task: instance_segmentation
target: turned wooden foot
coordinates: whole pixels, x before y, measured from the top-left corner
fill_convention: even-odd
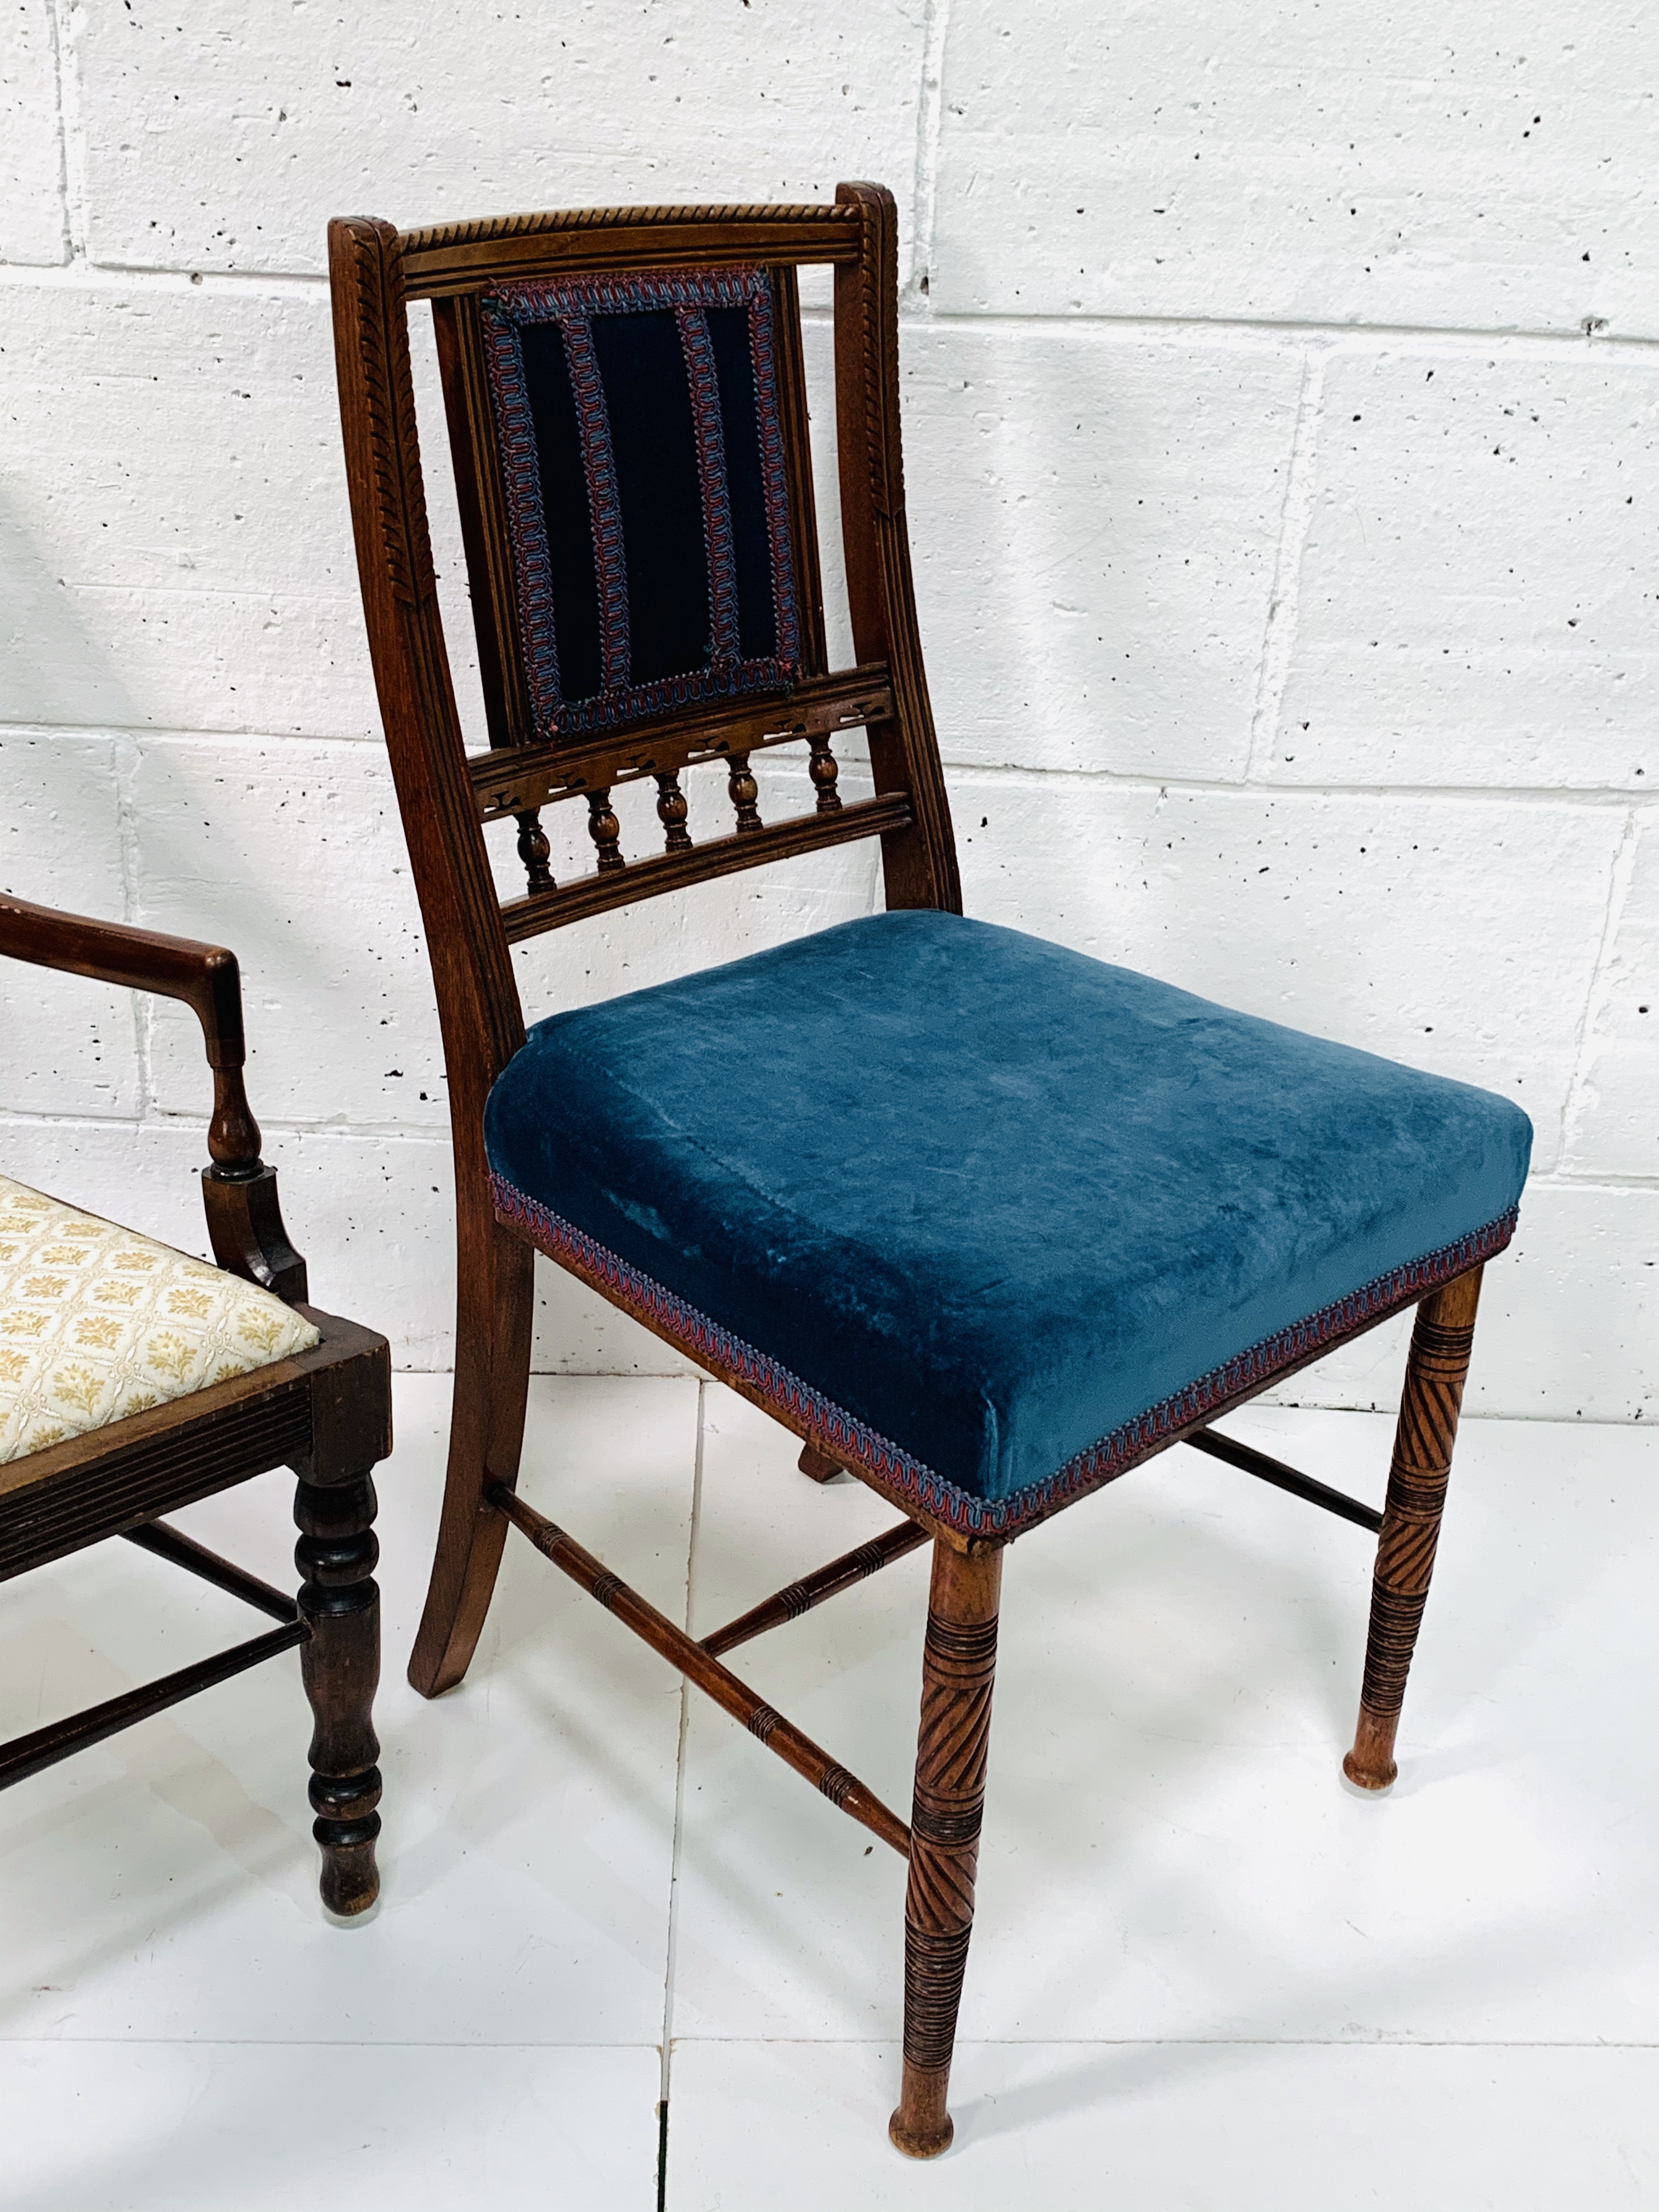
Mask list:
[[[1425,1608],[1436,1553],[1459,1414],[1471,1349],[1482,1271],[1477,1267],[1423,1301],[1418,1309],[1402,1397],[1376,1559],[1360,1711],[1353,1747],[1342,1763],[1350,1781],[1367,1790],[1385,1791],[1397,1778],[1393,1750],[1410,1666]]]
[[[905,1923],[905,2016],[902,2094],[890,2123],[890,2140],[907,2156],[930,2159],[949,2148],[954,2130],[946,2107],[949,2078],[973,1917],[976,1862],[985,1788],[1002,1559],[1000,1549],[971,1559],[936,1542],[924,1656],[921,1709]]]
[[[315,1721],[310,1751],[310,1802],[317,1816],[313,1831],[322,1852],[320,1893],[325,1907],[343,1917],[360,1914],[374,1903],[380,1887],[375,1856],[381,1784],[372,1710],[380,1668],[379,1590],[371,1576],[379,1555],[372,1525],[377,1504],[372,1480],[363,1474],[326,1485],[299,1481],[294,1516],[301,1533],[295,1557],[303,1580],[297,1602],[313,1633],[301,1652],[303,1682]]]

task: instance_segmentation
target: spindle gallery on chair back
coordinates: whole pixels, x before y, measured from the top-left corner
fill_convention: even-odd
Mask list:
[[[1384,1066],[959,917],[957,867],[915,614],[900,451],[895,204],[884,188],[851,183],[828,205],[620,209],[455,223],[404,233],[374,219],[336,221],[329,244],[345,448],[370,649],[434,974],[452,1098],[459,1243],[457,1364],[447,1501],[410,1680],[430,1696],[461,1680],[479,1636],[510,1524],[848,1814],[908,1858],[903,2086],[891,2136],[915,2156],[948,2145],[947,2081],[971,1922],[1004,1546],[1016,1533],[1182,1439],[1382,1534],[1354,1779],[1382,1789],[1431,1558],[1482,1260],[1508,1238],[1516,1195],[1504,1175],[1429,1191],[1392,1243],[1342,1213],[1352,1164],[1333,1158],[1331,1220],[1305,1249],[1340,1252],[1299,1297],[1279,1285],[1246,1310],[1201,1285],[1193,1364],[1119,1404],[1105,1348],[1076,1340],[1067,1403],[1011,1413],[972,1370],[981,1317],[1049,1237],[1054,1281],[1073,1280],[1079,1240],[1112,1258],[1116,1232],[1076,1227],[1149,1182],[1135,1164],[1085,1171],[1115,1118],[1107,1096],[1172,1029],[1143,1014],[1150,994],[1218,1046],[1201,1063],[1200,1101],[1249,1060],[1255,1088],[1179,1133],[1199,1166],[1285,1078],[1322,1103]],[[896,1528],[696,1642],[515,1493],[530,1363],[532,1253],[539,1249],[796,1432],[806,1474],[848,1468],[903,1509]],[[562,924],[747,868],[878,837],[887,914],[676,985],[525,1029],[509,948]],[[719,1656],[929,1540],[934,1547],[913,1812],[908,1826],[732,1674]],[[1383,1516],[1208,1428],[1214,1415],[1420,1299],[1400,1446]],[[928,1288],[935,1257],[841,1183],[848,1152],[889,1142],[887,1190],[961,1185],[952,1111],[969,1115],[976,1165],[964,1245],[1038,1164],[1060,1229],[1016,1218],[962,1328]],[[467,752],[451,683],[426,521],[406,318],[430,301],[477,633],[489,749]],[[844,565],[856,665],[827,666],[796,269],[833,268],[836,418]],[[823,1182],[784,1210],[823,1227],[806,1255],[719,1246],[755,1192],[811,1158]],[[1032,1017],[1006,1047],[1052,1103],[1005,1127],[1009,1094],[971,1060],[993,1030]],[[543,810],[585,801],[596,865],[556,882]],[[650,1128],[627,1117],[708,1053],[696,1160],[681,1140],[698,1102]],[[804,748],[801,811],[763,820],[756,755]],[[1019,1370],[1017,1345],[1046,1338],[1041,1284],[1009,1322],[1006,1395],[1024,1408],[1054,1382]],[[683,777],[706,763],[724,775],[732,814],[725,834],[694,842]],[[653,783],[662,848],[625,854],[613,793]],[[485,836],[512,824],[526,878],[521,896],[497,897]],[[1135,1223],[1133,1237],[1203,1250],[1215,1214]],[[874,793],[843,797],[833,741],[865,732]],[[1068,1073],[1068,1042],[1139,1023],[1138,1042]],[[536,1072],[580,1024],[618,1018],[552,1083]],[[1155,1256],[1120,1310],[1164,1338]],[[1451,1129],[1462,1087],[1389,1071]],[[1364,1118],[1318,1104],[1296,1142],[1329,1147]],[[854,1348],[873,1302],[915,1293],[917,1312]],[[885,1059],[872,1081],[860,1006],[879,1002]],[[738,1154],[779,1131],[794,1152],[750,1170]],[[848,1109],[850,1134],[812,1120]]]

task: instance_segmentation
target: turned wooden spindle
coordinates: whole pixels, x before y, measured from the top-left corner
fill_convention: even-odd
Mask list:
[[[1474,1331],[1482,1271],[1478,1267],[1424,1300],[1418,1308],[1402,1395],[1376,1565],[1361,1703],[1355,1742],[1342,1765],[1350,1781],[1368,1790],[1386,1790],[1397,1777],[1394,1747],[1407,1682],[1431,1577]]]
[[[324,1904],[338,1916],[353,1917],[374,1904],[380,1887],[375,1856],[381,1783],[372,1710],[379,1674],[379,1589],[372,1577],[379,1551],[372,1525],[377,1508],[374,1483],[366,1473],[329,1484],[299,1481],[293,1516],[301,1533],[294,1557],[303,1580],[298,1596],[299,1615],[310,1626],[311,1638],[301,1649],[302,1681],[315,1721],[309,1756],[314,1836],[322,1850],[321,1895]]]
[[[620,823],[611,806],[609,789],[593,791],[588,794],[589,833],[597,848],[599,870],[602,872],[620,869],[626,865],[619,846]]]
[[[761,1634],[794,1620],[927,1542],[928,1532],[919,1524],[908,1520],[778,1591],[742,1615],[700,1640],[700,1649],[717,1657]]]
[[[556,888],[550,868],[550,845],[540,821],[539,810],[532,809],[514,815],[519,830],[517,850],[526,872],[528,890],[532,895]]]
[[[830,738],[827,733],[819,733],[810,738],[809,774],[817,793],[816,811],[820,815],[839,812],[842,804],[836,787],[840,767],[831,750]]]
[[[669,853],[692,849],[693,841],[687,830],[688,802],[680,787],[678,771],[658,772],[654,779],[658,787],[657,812],[665,830],[665,848]]]
[[[947,2111],[948,2083],[973,1917],[975,1871],[985,1788],[1002,1561],[1000,1548],[968,1558],[939,1540],[935,1548],[923,1662],[923,1685],[905,1917],[905,2011],[902,2098],[890,2121],[890,2136],[898,2149],[916,2159],[938,2156],[949,2148],[954,2130]]]
[[[737,814],[736,828],[738,834],[750,834],[761,830],[763,826],[757,807],[758,785],[750,769],[749,756],[746,752],[731,755],[728,778],[728,792]]]

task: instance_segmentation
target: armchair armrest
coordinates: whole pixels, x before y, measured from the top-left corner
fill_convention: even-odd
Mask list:
[[[207,1136],[211,1164],[203,1170],[204,1200],[216,1262],[292,1303],[307,1296],[306,1264],[287,1239],[276,1198],[276,1172],[260,1159],[261,1133],[247,1103],[241,1070],[246,1058],[239,966],[234,954],[225,948],[101,920],[62,913],[6,894],[0,896],[0,956],[175,998],[189,1005],[200,1022],[216,1094]]]

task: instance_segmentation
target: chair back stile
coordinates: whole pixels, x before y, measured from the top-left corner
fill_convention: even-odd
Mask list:
[[[353,516],[373,665],[434,971],[461,1185],[483,1186],[482,1110],[491,1084],[525,1040],[510,945],[591,914],[758,864],[874,835],[882,842],[886,906],[961,909],[956,859],[916,628],[898,441],[895,210],[884,188],[844,184],[832,206],[624,210],[454,224],[401,234],[376,219],[337,219],[329,230],[337,356]],[[676,314],[686,347],[707,530],[726,529],[725,608],[712,555],[713,664],[685,678],[647,665],[653,641],[635,621],[629,669],[629,591],[647,620],[685,621],[652,585],[637,537],[620,560],[594,493],[593,399],[580,388],[585,348],[641,305]],[[409,302],[430,299],[477,637],[489,751],[467,754],[451,679],[428,529],[409,349]],[[857,666],[827,668],[796,266],[827,261],[835,270],[836,397],[845,566]],[[527,584],[526,515],[543,538],[544,568],[569,559],[560,530],[592,532],[604,686],[563,684],[550,621]],[[570,452],[588,469],[588,497],[549,495],[558,465],[543,393],[540,439],[513,446],[502,381],[514,345],[544,344],[551,324],[558,375],[572,380]],[[753,490],[732,462],[732,384],[748,378],[750,349],[779,621],[772,625],[718,502]],[[763,823],[751,756],[791,742],[806,747],[801,815]],[[586,799],[595,867],[556,884],[540,810],[568,799]],[[733,820],[730,834],[693,842],[681,775],[703,763],[724,766]],[[646,858],[623,854],[611,793],[622,782],[653,779],[664,848]],[[866,729],[876,796],[851,801],[838,790],[834,733]],[[495,890],[483,832],[514,823],[527,890],[503,904]],[[752,349],[733,340],[733,301],[754,314]],[[708,334],[723,316],[720,380]],[[679,588],[672,562],[659,553],[657,572]],[[607,630],[607,589],[624,612]],[[649,392],[635,413],[651,433]],[[694,339],[708,361],[701,386]]]
[[[456,1145],[475,1144],[482,1166],[480,1119],[489,1085],[523,1042],[523,1018],[467,768],[437,595],[420,460],[399,238],[389,222],[352,217],[330,224],[329,249],[344,446],[368,641],[386,740],[432,961],[447,1066]]]

